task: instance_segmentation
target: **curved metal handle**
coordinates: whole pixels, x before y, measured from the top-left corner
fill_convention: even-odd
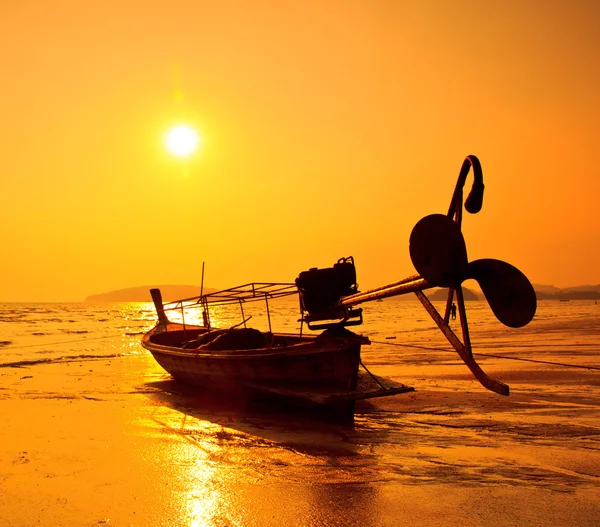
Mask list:
[[[453,218],[454,214],[460,214],[462,207],[462,191],[466,181],[467,176],[472,166],[473,169],[474,181],[470,192],[464,204],[466,210],[472,214],[478,213],[482,207],[484,189],[483,176],[481,165],[477,157],[473,155],[468,155],[465,159],[462,165],[449,209],[448,216]]]

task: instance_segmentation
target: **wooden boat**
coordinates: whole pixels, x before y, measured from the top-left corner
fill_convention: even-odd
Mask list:
[[[233,328],[217,329],[211,327],[210,309],[225,304],[240,303],[242,318],[244,303],[255,301],[266,301],[269,327],[271,323],[268,302],[275,298],[298,294],[297,284],[265,283],[251,283],[225,290],[164,304],[159,289],[152,289],[151,293],[159,318],[159,323],[142,338],[142,346],[148,350],[159,364],[177,380],[197,387],[229,393],[234,392],[248,396],[270,394],[310,404],[336,406],[340,413],[352,413],[354,400],[403,393],[414,389],[403,385],[388,387],[375,383],[359,383],[359,371],[361,346],[370,344],[368,338],[356,334],[335,323],[318,335],[264,332],[241,326],[247,319]],[[185,323],[185,313],[200,308],[205,326]],[[168,311],[180,314],[182,322],[171,322],[167,315]]]
[[[479,160],[474,156],[467,156],[462,166],[447,215],[435,214],[427,216],[417,223],[411,234],[409,252],[418,274],[365,292],[358,291],[353,257],[342,258],[330,268],[321,269],[313,268],[300,273],[295,283],[254,283],[164,304],[159,289],[150,290],[158,316],[158,324],[142,338],[142,344],[165,370],[178,380],[198,387],[227,391],[241,391],[249,395],[259,393],[301,400],[308,403],[333,406],[346,416],[353,415],[355,400],[393,395],[414,390],[401,384],[386,386],[366,369],[361,360],[361,347],[370,341],[346,328],[363,323],[362,309],[354,307],[362,303],[414,292],[429,315],[483,387],[502,395],[509,395],[509,386],[486,375],[473,357],[461,282],[467,279],[476,279],[496,317],[505,325],[516,328],[526,325],[536,313],[536,295],[531,283],[517,268],[501,260],[483,259],[469,262],[461,229],[464,183],[472,167],[475,179],[471,193],[463,204],[468,213],[475,214],[481,209],[483,197],[483,177]],[[272,332],[268,300],[298,294],[300,310],[300,332],[296,335]],[[211,308],[225,304],[239,304],[242,322],[232,327],[216,329],[211,326]],[[269,331],[263,332],[245,326],[244,303],[265,300]],[[445,314],[439,313],[423,292],[432,287],[449,288]],[[462,332],[462,340],[448,324],[455,298]],[[186,323],[185,314],[188,309],[198,310],[202,323]],[[359,368],[364,370],[368,383],[360,383]],[[180,315],[181,321],[175,322],[169,319],[170,312]],[[305,324],[309,331],[322,331],[319,335],[304,334]]]
[[[179,380],[200,385],[222,386],[228,389],[239,384],[267,383],[285,386],[301,384],[306,385],[333,384],[344,390],[354,390],[360,357],[360,349],[365,340],[354,334],[342,337],[329,337],[325,333],[319,336],[300,336],[280,334],[250,333],[250,328],[236,328],[223,333],[216,331],[210,332],[204,327],[185,327],[180,324],[169,324],[164,332],[156,329],[147,334],[141,344],[150,351],[161,366]],[[191,342],[202,342],[201,337],[216,335],[233,337],[225,349],[218,346],[222,341],[218,338],[192,348],[182,346]],[[258,345],[244,350],[247,340],[262,340]]]

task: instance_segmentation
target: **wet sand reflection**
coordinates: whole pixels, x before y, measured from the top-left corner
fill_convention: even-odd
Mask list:
[[[171,455],[182,466],[186,467],[181,476],[188,486],[180,496],[189,526],[248,525],[248,504],[252,504],[251,516],[281,518],[281,506],[272,501],[273,495],[285,495],[286,517],[294,517],[308,525],[318,525],[327,517],[327,525],[335,525],[338,518],[347,517],[349,510],[357,525],[377,525],[377,491],[373,486],[372,457],[367,446],[354,443],[347,435],[353,431],[346,426],[329,423],[327,414],[257,402],[250,403],[240,398],[225,400],[212,394],[201,394],[170,381],[153,382],[151,397],[161,404],[154,407],[144,427],[151,428],[158,426],[168,433],[184,439],[187,446],[174,446]]]

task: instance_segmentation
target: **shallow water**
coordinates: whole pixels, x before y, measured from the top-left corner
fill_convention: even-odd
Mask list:
[[[140,337],[155,324],[156,318],[152,303],[0,303],[0,364],[22,361],[55,360],[63,357],[124,355],[146,353],[139,345]],[[364,323],[353,330],[369,337],[373,341],[386,341],[389,345],[402,343],[407,332],[413,338],[420,335],[424,341],[430,338],[437,339],[439,331],[418,301],[389,299],[382,302],[374,302],[364,305]],[[538,303],[537,315],[526,330],[531,331],[543,321],[559,322],[564,320],[571,324],[576,320],[589,320],[600,315],[600,306],[591,301],[577,301],[565,302],[543,301]],[[517,337],[522,330],[508,330],[497,321],[485,301],[467,302],[467,311],[474,348],[477,349],[477,339],[493,333],[494,337],[511,331]],[[277,332],[296,332],[299,328],[297,303],[290,298],[270,303],[271,329]],[[239,323],[242,319],[238,308],[227,306],[211,311],[211,321],[215,327],[226,327]],[[270,329],[263,303],[259,302],[245,306],[243,315],[252,317],[248,325],[266,331]],[[372,345],[368,350],[371,359],[377,362],[388,353],[383,346]],[[201,316],[192,317],[188,315],[186,322],[196,323]],[[174,320],[180,320],[181,316],[176,312],[169,316]],[[436,307],[441,311],[445,304],[437,302]]]

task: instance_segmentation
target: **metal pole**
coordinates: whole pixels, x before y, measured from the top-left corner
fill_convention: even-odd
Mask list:
[[[272,333],[270,315],[268,300],[268,296],[266,292],[265,295],[265,299],[267,312],[269,328],[269,332]]]
[[[419,275],[413,275],[402,280],[385,285],[378,288],[348,296],[341,299],[336,306],[340,308],[349,307],[363,302],[395,296],[428,289],[435,287],[429,283]]]
[[[200,292],[200,297],[202,297],[203,296],[203,292],[204,276],[205,262],[203,262],[202,267],[201,287]]]
[[[246,328],[246,321],[243,308],[243,304],[242,299],[239,299],[239,303],[241,312],[242,318],[244,324],[244,328]]]

